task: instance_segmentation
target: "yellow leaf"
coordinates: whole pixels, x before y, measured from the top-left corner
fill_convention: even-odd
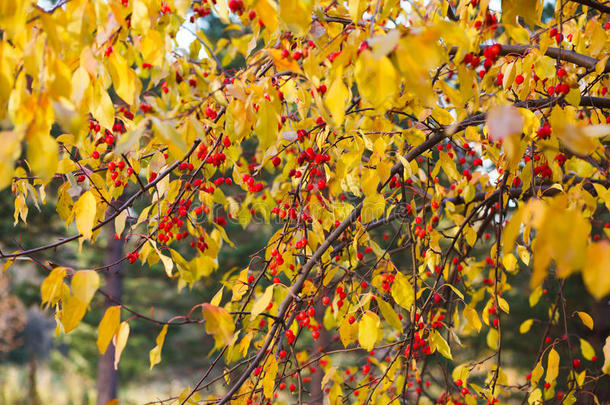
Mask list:
[[[337,369],[338,371],[338,366],[334,366],[329,368],[325,371],[325,373],[321,383],[321,387],[324,387],[331,379],[336,373]]]
[[[391,326],[395,329],[401,332],[403,331],[402,325],[398,316],[390,304],[378,297],[376,301],[379,307],[381,313],[388,323]]]
[[[525,211],[525,207],[521,206],[514,212],[509,222],[505,227],[502,233],[502,241],[501,245],[503,254],[506,255],[512,251],[514,247],[515,242],[519,234]]]
[[[587,249],[587,262],[583,269],[583,279],[587,289],[595,299],[600,300],[610,293],[610,278],[607,273],[610,266],[610,242],[606,241],[591,243]]]
[[[139,93],[141,89],[141,83],[135,72],[129,67],[127,62],[119,53],[115,51],[108,58],[108,64],[109,72],[111,76],[114,88],[118,96],[130,105],[136,105],[139,97]]]
[[[82,240],[91,239],[92,233],[92,229],[95,225],[96,207],[96,199],[91,191],[86,191],[74,205],[73,209],[76,225],[78,230],[83,236],[78,240],[82,246]]]
[[[532,307],[536,305],[539,301],[539,300],[543,293],[543,289],[541,285],[538,285],[532,292],[529,297],[529,303],[530,307]]]
[[[206,333],[211,334],[214,338],[218,346],[219,345],[227,345],[231,343],[235,329],[232,317],[226,308],[214,306],[210,304],[204,303],[202,307],[203,314],[205,321],[205,327]]]
[[[100,279],[98,273],[92,270],[77,271],[72,278],[71,286],[74,296],[78,298],[86,305],[88,305],[99,287],[100,283]]]
[[[286,30],[292,32],[295,36],[300,36],[306,33],[310,24],[312,11],[314,2],[311,0],[279,0],[279,4],[280,20]]]
[[[503,21],[509,24],[516,24],[518,16],[523,17],[524,21],[533,29],[536,25],[540,25],[540,18],[541,18],[543,2],[539,0],[503,0],[502,3]]]
[[[546,372],[545,379],[546,382],[550,383],[554,382],[557,377],[559,367],[560,357],[556,350],[552,348],[548,355]]]
[[[383,195],[377,193],[373,193],[373,194],[366,196],[362,203],[363,204],[361,213],[361,217],[362,223],[367,223],[375,220],[379,218],[383,215],[385,208],[385,199]]]
[[[147,32],[149,29],[151,24],[151,20],[149,14],[148,6],[144,0],[133,0],[133,8],[131,20],[131,25],[135,31],[143,33]]]
[[[276,143],[278,136],[278,122],[279,116],[273,105],[269,102],[263,100],[260,105],[257,123],[256,121],[255,131],[259,139],[260,143],[259,147],[264,151]]]
[[[466,319],[470,325],[472,327],[477,330],[478,333],[481,330],[482,324],[479,317],[477,312],[475,309],[468,305],[466,305],[463,311],[463,314]]]
[[[366,6],[366,2],[359,0],[348,0],[348,8],[351,19],[356,23],[359,21],[365,6]]]
[[[595,356],[595,351],[589,342],[581,338],[580,339],[580,343],[581,351],[582,353],[584,358],[588,360],[592,360],[593,356]]]
[[[114,223],[115,227],[115,233],[119,235],[122,235],[125,226],[125,222],[127,218],[128,212],[128,210],[123,210],[115,219]]]
[[[167,324],[163,326],[161,331],[158,335],[156,339],[156,346],[149,351],[150,369],[151,369],[157,364],[161,362],[161,353],[165,338],[168,328]]]
[[[531,382],[532,386],[536,386],[540,380],[541,377],[544,371],[544,370],[540,361],[536,364],[536,365],[532,371]]]
[[[61,267],[55,267],[50,273],[43,281],[41,284],[41,296],[43,305],[48,302],[52,304],[56,303],[61,296],[63,282],[66,272],[65,268]]]
[[[129,324],[125,321],[121,323],[115,336],[114,345],[115,345],[114,368],[116,371],[118,368],[118,364],[120,360],[123,351],[126,345],[128,338],[130,330]]]
[[[212,305],[216,306],[220,305],[222,298],[224,290],[224,286],[223,285],[220,289],[214,296],[210,302]]]
[[[509,312],[509,305],[507,301],[503,298],[499,296],[497,298],[499,307],[506,313],[508,314]]]
[[[86,312],[87,305],[76,296],[70,296],[62,300],[61,322],[64,328],[66,334],[72,331],[80,323]]]
[[[340,126],[343,124],[346,105],[349,100],[349,91],[343,80],[343,72],[341,68],[339,68],[336,73],[335,77],[325,97],[325,103],[329,110],[336,126]]]
[[[358,324],[358,339],[360,344],[362,348],[368,351],[372,350],[378,338],[379,333],[380,319],[376,314],[370,311],[366,311],[362,316]]]
[[[264,370],[265,374],[262,380],[263,390],[264,395],[268,398],[271,398],[273,395],[273,391],[278,370],[278,364],[274,356],[269,356],[267,362],[265,363]]]
[[[430,341],[442,355],[447,358],[452,360],[452,356],[450,348],[446,340],[435,330],[430,331]]]
[[[397,272],[395,276],[395,280],[392,284],[391,290],[391,294],[396,303],[402,307],[410,311],[414,300],[414,293],[413,288],[406,276],[399,272]]]
[[[14,161],[19,158],[21,151],[21,141],[23,136],[23,132],[11,131],[0,131],[0,190],[11,184],[14,170]]]
[[[49,134],[39,133],[28,137],[27,156],[27,160],[34,174],[40,178],[45,183],[52,179],[56,171],[58,164],[59,150],[57,141],[51,136]]]
[[[518,269],[516,257],[511,253],[507,253],[509,254],[503,256],[502,259],[502,263],[506,270],[510,272],[513,272]]]
[[[345,348],[352,342],[356,339],[356,336],[358,332],[358,325],[355,323],[350,324],[347,316],[342,319],[340,326],[339,327],[339,336],[341,341]]]
[[[519,256],[523,262],[524,264],[529,265],[530,259],[530,255],[528,250],[524,246],[518,245],[517,247],[517,251]]]
[[[85,68],[80,65],[74,72],[72,76],[72,90],[71,99],[75,105],[80,105],[90,84],[90,79],[89,74]]]
[[[110,98],[107,92],[99,81],[95,81],[93,89],[93,96],[89,101],[89,109],[94,118],[100,123],[101,127],[111,130],[114,123],[114,107]]]
[[[165,41],[163,37],[157,30],[151,29],[144,35],[141,44],[141,49],[142,57],[143,61],[155,66],[159,66],[162,64],[165,54]]]
[[[255,10],[257,14],[268,30],[275,32],[278,27],[278,19],[277,6],[275,2],[270,0],[260,0],[256,2]]]
[[[527,333],[530,329],[533,323],[533,319],[528,319],[521,324],[519,330],[521,334]]]
[[[459,379],[463,380],[464,384],[466,382],[469,376],[470,370],[470,365],[467,363],[463,364],[461,364],[454,368],[451,375],[452,379],[455,381]]]
[[[454,117],[446,110],[442,108],[438,107],[434,107],[431,114],[434,119],[440,124],[443,125],[448,125],[454,122]]]
[[[604,358],[604,364],[602,368],[602,371],[606,374],[610,374],[610,337],[609,335],[606,339],[605,344],[603,348]]]
[[[449,283],[443,285],[446,286],[450,288],[459,298],[463,300],[464,299],[464,295],[463,294],[458,288],[453,285]]]
[[[570,89],[569,93],[565,96],[565,100],[571,105],[577,107],[580,105],[581,97],[581,93],[579,88],[572,88],[574,89]]]
[[[398,74],[388,57],[384,56],[377,60],[373,58],[370,51],[363,51],[357,61],[354,73],[358,89],[364,100],[368,101],[376,108],[381,107],[392,99],[398,91],[399,86]]]
[[[14,221],[13,226],[17,225],[19,219],[20,217],[25,224],[27,221],[28,207],[23,194],[19,194],[15,199],[14,204],[15,208],[14,215]]]
[[[491,330],[490,328],[486,337],[486,342],[489,348],[493,350],[497,350],[498,348],[498,332],[497,330],[492,328]]]
[[[581,320],[583,324],[589,328],[591,330],[592,330],[594,326],[594,322],[592,318],[589,314],[585,312],[579,311],[577,313]]]
[[[254,319],[263,312],[271,301],[273,297],[274,284],[270,284],[265,290],[264,294],[257,299],[252,306],[250,317],[252,321]]]
[[[530,394],[528,398],[528,403],[531,405],[538,405],[542,403],[541,398],[542,400],[542,392],[539,388],[535,388]]]
[[[96,343],[99,350],[101,354],[104,354],[108,346],[116,332],[119,326],[120,322],[120,306],[110,306],[106,311],[99,325],[98,330],[98,338]]]
[[[297,61],[290,56],[284,57],[282,55],[282,50],[278,49],[268,49],[267,52],[273,61],[277,69],[281,71],[289,71],[297,73],[303,73]]]

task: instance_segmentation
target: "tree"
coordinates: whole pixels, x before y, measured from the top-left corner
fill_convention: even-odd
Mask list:
[[[313,2],[305,0],[221,0],[192,4],[185,0],[64,0],[45,10],[32,1],[11,0],[0,3],[0,113],[2,120],[0,186],[13,191],[16,222],[26,223],[31,205],[52,203],[68,234],[40,247],[16,245],[0,254],[7,268],[19,259],[34,262],[49,273],[40,286],[42,304],[53,311],[63,334],[77,328],[98,291],[111,301],[100,322],[96,344],[102,354],[113,349],[115,369],[124,349],[129,350],[130,320],[139,319],[157,325],[159,332],[150,352],[150,368],[160,363],[165,336],[177,328],[203,328],[214,340],[212,365],[174,400],[181,404],[199,402],[205,388],[218,404],[287,401],[382,403],[436,400],[441,403],[516,402],[598,403],[610,400],[607,390],[610,361],[608,330],[584,311],[580,285],[598,302],[610,294],[610,220],[608,58],[608,5],[594,1],[557,1],[552,17],[542,19],[542,0],[506,1],[495,11],[484,1],[373,2]],[[119,265],[164,268],[170,284],[181,289],[210,278],[217,279],[213,297],[170,319],[142,313],[100,287],[100,274]],[[94,269],[75,269],[62,264],[62,249],[71,244],[83,252],[103,238],[102,229],[113,226],[127,253]],[[231,231],[239,226],[266,246],[252,253],[248,265],[224,269],[218,254],[234,248]],[[211,42],[196,24],[212,12],[232,35]],[[507,343],[520,334],[533,343],[518,360],[507,354]],[[185,51],[177,37],[181,29],[196,36]],[[529,296],[526,308],[518,302],[523,290]]]

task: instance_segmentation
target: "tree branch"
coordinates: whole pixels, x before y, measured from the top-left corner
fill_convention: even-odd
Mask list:
[[[593,0],[570,0],[572,1],[589,7],[597,10],[601,12],[610,14],[610,6],[603,4]]]

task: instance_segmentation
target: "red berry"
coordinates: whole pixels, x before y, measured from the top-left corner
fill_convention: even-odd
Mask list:
[[[573,367],[574,369],[578,369],[580,367],[581,361],[580,359],[574,359],[572,362]]]
[[[523,83],[524,79],[523,75],[517,75],[515,78],[515,82],[517,85],[521,85],[519,84]]]

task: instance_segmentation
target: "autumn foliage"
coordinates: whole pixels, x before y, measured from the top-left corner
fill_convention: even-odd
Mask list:
[[[174,403],[323,403],[446,403],[602,403],[609,400],[595,394],[610,372],[610,342],[589,341],[583,331],[596,328],[593,318],[580,307],[566,304],[565,285],[582,283],[595,301],[610,294],[610,187],[609,8],[600,2],[560,0],[545,18],[542,0],[503,1],[501,10],[488,8],[489,1],[404,1],[216,0],[196,2],[185,0],[63,0],[48,10],[29,0],[0,1],[0,187],[12,191],[15,223],[24,222],[40,204],[51,204],[65,225],[67,236],[42,246],[3,245],[1,254],[6,270],[20,259],[34,262],[48,273],[40,286],[41,304],[55,315],[60,333],[69,333],[81,324],[109,266],[78,270],[64,265],[55,250],[69,243],[82,252],[104,239],[103,228],[110,226],[126,246],[122,261],[141,268],[163,267],[169,288],[188,288],[204,279],[215,278],[214,298],[170,319],[145,317],[119,300],[105,311],[96,342],[99,351],[115,350],[115,368],[129,346],[130,320],[141,318],[158,326],[158,338],[150,343],[150,368],[161,362],[165,337],[177,328],[199,328],[214,339],[211,368],[193,376],[193,385],[173,399]],[[503,340],[521,334],[525,340],[534,328],[539,330],[538,352],[523,375],[506,372]],[[266,249],[253,253],[248,268],[226,269],[217,255],[232,248],[231,226],[266,240]],[[525,279],[530,307],[545,306],[542,318],[512,311],[515,284]],[[232,34],[212,44],[197,23],[213,13]],[[519,330],[503,327],[510,317],[523,317]],[[195,37],[185,50],[178,36],[186,30]],[[342,357],[355,352],[358,364],[345,366]],[[472,351],[473,339],[480,335],[482,348]],[[212,379],[210,369],[226,377]]]

